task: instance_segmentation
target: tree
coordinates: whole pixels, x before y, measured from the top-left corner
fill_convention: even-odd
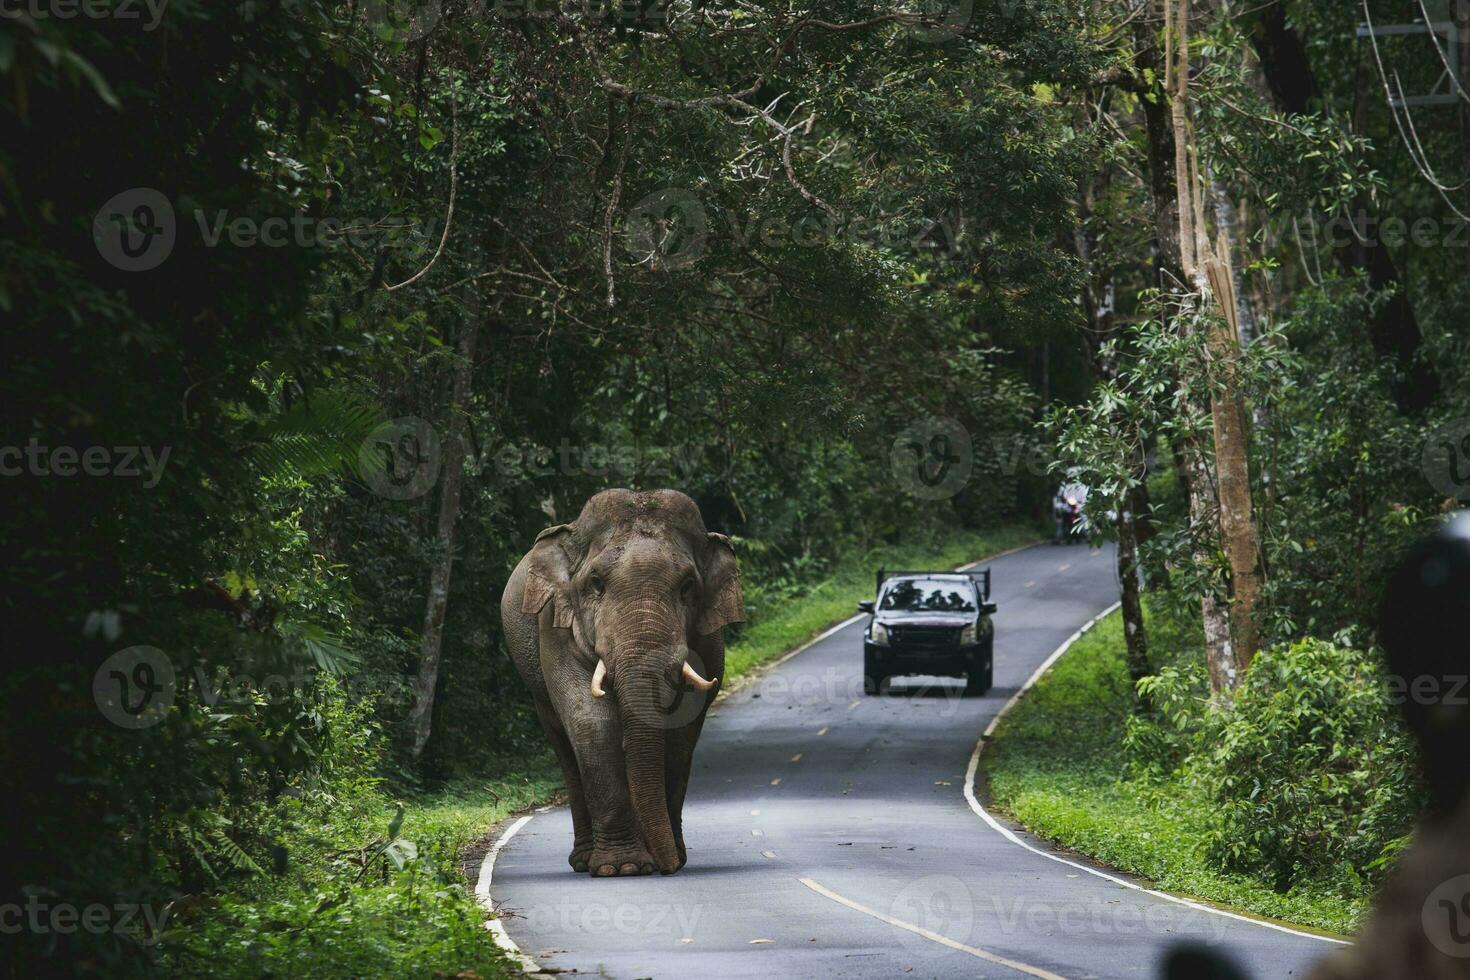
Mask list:
[[[1260,645],[1256,613],[1261,594],[1260,545],[1251,499],[1247,418],[1235,375],[1240,352],[1239,305],[1231,263],[1232,244],[1223,228],[1212,243],[1209,216],[1204,204],[1204,179],[1199,170],[1199,152],[1192,125],[1189,80],[1189,52],[1190,0],[1166,0],[1166,87],[1169,93],[1174,144],[1181,265],[1188,285],[1198,295],[1182,297],[1185,315],[1193,316],[1197,305],[1212,360],[1211,411],[1221,540],[1229,567],[1232,601],[1228,613],[1229,637],[1210,636],[1207,650],[1213,694],[1222,698],[1237,684]]]

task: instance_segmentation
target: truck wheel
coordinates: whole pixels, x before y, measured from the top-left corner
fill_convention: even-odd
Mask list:
[[[988,645],[983,658],[983,663],[979,664],[967,674],[965,692],[966,696],[983,696],[993,687],[993,656],[992,647]]]
[[[865,695],[877,695],[885,678],[879,671],[871,659],[865,657],[863,686]]]

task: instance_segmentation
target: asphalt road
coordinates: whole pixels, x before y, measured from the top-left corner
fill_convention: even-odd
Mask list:
[[[1022,833],[1010,839],[976,813],[965,798],[965,775],[979,734],[1038,666],[1079,627],[1116,601],[1112,552],[1076,546],[1031,548],[993,561],[996,602],[995,686],[985,698],[961,698],[961,679],[895,678],[886,696],[863,697],[861,686],[861,620],[833,633],[719,704],[706,723],[684,817],[690,864],[675,876],[595,879],[567,868],[572,823],[564,807],[537,814],[506,840],[493,861],[492,896],[510,938],[544,969],[619,977],[1152,977],[1168,946],[1188,939],[1225,949],[1257,977],[1300,977],[1306,965],[1335,947],[1319,939],[1176,903],[1030,851],[1016,840],[1049,852],[1050,847]]]

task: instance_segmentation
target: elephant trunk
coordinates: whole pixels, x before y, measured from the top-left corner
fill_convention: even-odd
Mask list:
[[[671,718],[667,712],[676,691],[674,678],[678,676],[686,653],[681,642],[672,652],[666,644],[661,651],[641,655],[631,650],[623,655],[624,665],[612,677],[623,719],[625,760],[631,804],[646,847],[661,872],[670,874],[678,870],[680,863],[668,809],[665,744]]]

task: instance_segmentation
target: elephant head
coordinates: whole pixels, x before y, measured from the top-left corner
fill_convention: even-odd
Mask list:
[[[708,667],[691,658],[691,650],[708,649],[707,639],[728,624],[745,620],[738,571],[732,546],[727,536],[707,531],[695,502],[673,490],[640,492],[618,489],[600,492],[589,500],[575,522],[549,528],[540,533],[531,554],[521,611],[537,615],[551,602],[551,627],[570,631],[572,652],[591,672],[591,694],[600,698],[611,692],[619,707],[631,803],[648,851],[662,871],[670,874],[679,864],[666,798],[664,741],[668,729],[693,720],[694,715],[670,714],[672,706],[702,700],[719,681],[700,672]]]

